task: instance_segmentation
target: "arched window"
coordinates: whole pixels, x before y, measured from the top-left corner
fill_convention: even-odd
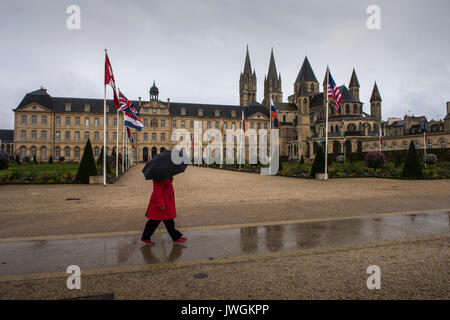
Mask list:
[[[418,149],[420,148],[420,146],[418,142],[415,143],[415,148]]]
[[[310,89],[312,91],[314,91],[314,84],[311,84]]]
[[[80,157],[80,149],[79,147],[75,147],[74,151],[74,155],[76,159],[79,159]]]
[[[70,158],[70,147],[65,147],[64,152],[66,158]]]
[[[352,123],[348,125],[347,128],[347,132],[355,132],[356,130],[356,125]]]
[[[430,140],[427,145],[427,148],[430,149],[432,148],[432,143]]]
[[[99,147],[95,147],[94,150],[94,157],[98,158],[99,156]]]
[[[331,132],[334,132],[334,128],[335,127],[331,126]]]
[[[335,132],[339,132],[339,128],[337,124],[335,127]]]
[[[442,148],[446,148],[446,141],[444,140],[443,139],[440,143],[440,147]]]
[[[46,147],[42,146],[44,147],[41,147],[41,152],[40,150],[41,156],[41,160],[46,160],[47,156],[46,151],[47,150]]]
[[[34,146],[33,145],[30,149],[30,154],[32,159],[36,157],[36,147]]]
[[[61,154],[60,147],[56,147],[55,150],[55,159],[59,159]]]
[[[350,112],[350,106],[347,104],[346,103],[345,110],[346,114],[349,114]]]
[[[26,155],[26,147],[24,146],[23,145],[20,149],[20,158],[23,159]]]
[[[408,150],[408,145],[409,144],[405,143],[404,143],[403,147],[404,145],[404,150]]]
[[[357,112],[357,106],[358,105],[354,104],[353,109],[353,113],[356,114]]]

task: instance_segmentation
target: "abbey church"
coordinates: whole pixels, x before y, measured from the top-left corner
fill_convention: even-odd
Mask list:
[[[410,139],[415,140],[416,148],[423,148],[423,142],[421,138],[424,128],[428,128],[427,148],[446,148],[450,134],[450,103],[447,103],[447,115],[444,120],[427,122],[426,117],[413,117],[405,115],[405,119],[391,118],[385,122],[381,118],[382,97],[375,81],[369,103],[370,113],[363,112],[363,104],[359,96],[360,85],[355,69],[353,69],[348,86],[338,86],[342,96],[341,107],[341,116],[337,113],[333,101],[329,102],[328,145],[328,153],[338,154],[356,152],[379,151],[380,147],[379,141],[380,129],[382,133],[384,142],[381,150],[407,149]],[[287,97],[287,102],[283,102],[283,95],[281,83],[281,75],[277,70],[273,50],[272,50],[267,74],[264,79],[264,97],[262,104],[269,110],[270,98],[274,103],[281,123],[280,142],[280,153],[293,159],[299,159],[302,155],[308,160],[315,156],[318,147],[325,139],[325,120],[327,99],[326,95],[327,87],[325,74],[321,93],[318,81],[307,57],[304,60],[293,86],[293,93]],[[244,70],[240,76],[240,102],[243,107],[255,100],[257,80],[255,70],[251,70],[250,56],[247,48],[244,66]]]

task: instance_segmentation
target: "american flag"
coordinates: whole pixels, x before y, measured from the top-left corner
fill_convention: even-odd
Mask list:
[[[341,110],[340,103],[342,99],[342,96],[330,72],[328,70],[328,78],[329,76],[328,83],[328,97],[333,99],[335,108],[340,117],[341,114]]]

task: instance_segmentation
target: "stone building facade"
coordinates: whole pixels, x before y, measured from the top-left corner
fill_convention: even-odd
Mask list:
[[[135,138],[134,160],[147,161],[155,154],[174,146],[171,137],[176,128],[186,128],[192,135],[194,131],[194,121],[200,121],[203,133],[208,128],[220,129],[223,134],[228,129],[240,127],[242,111],[245,116],[246,128],[256,129],[268,129],[270,101],[274,103],[282,127],[280,131],[280,155],[296,159],[314,159],[319,144],[324,145],[325,135],[325,119],[327,102],[325,77],[321,88],[309,61],[305,58],[293,86],[293,92],[284,102],[281,81],[281,74],[277,71],[273,49],[270,56],[268,72],[264,80],[264,98],[262,103],[257,102],[257,84],[256,71],[252,70],[248,48],[239,81],[239,105],[195,104],[159,100],[159,91],[154,82],[149,91],[149,100],[138,99],[132,102],[139,112],[139,117],[144,124],[143,131],[132,131]],[[103,99],[53,97],[48,94],[46,89],[42,88],[26,95],[14,111],[14,153],[22,157],[36,157],[41,161],[47,161],[51,153],[55,159],[63,156],[69,160],[80,161],[87,138],[91,140],[95,157],[99,155],[103,142]],[[447,105],[447,116],[442,120],[427,121],[425,117],[415,117],[409,116],[383,121],[381,117],[382,99],[375,81],[369,103],[370,113],[364,112],[364,105],[359,96],[360,84],[354,68],[348,86],[343,85],[339,87],[342,96],[341,115],[337,114],[332,100],[328,106],[329,121],[328,126],[328,153],[340,154],[345,153],[375,151],[380,149],[379,140],[380,128],[383,135],[382,150],[404,149],[410,140],[414,140],[419,148],[423,148],[423,127],[426,122],[428,137],[427,148],[446,148],[450,142],[450,101]],[[116,144],[116,126],[122,124],[123,116],[117,114],[111,100],[107,100],[107,153],[111,153]],[[122,149],[121,125],[119,152]],[[246,143],[248,151],[248,137]]]

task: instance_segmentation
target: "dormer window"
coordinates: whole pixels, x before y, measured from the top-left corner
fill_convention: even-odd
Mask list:
[[[231,112],[231,116],[234,117],[236,117],[236,110],[232,110]]]
[[[106,109],[107,114],[109,111],[109,106],[107,104]]]
[[[90,112],[90,105],[86,104],[85,106],[85,110],[86,112]]]
[[[186,108],[181,108],[181,115],[184,115],[182,116],[186,115]]]
[[[65,111],[71,111],[71,104],[70,103],[66,103],[65,107]]]
[[[203,116],[203,109],[199,109],[198,111],[198,115],[201,116]]]
[[[215,116],[218,117],[220,116],[220,110],[216,109],[218,110],[215,110]]]

